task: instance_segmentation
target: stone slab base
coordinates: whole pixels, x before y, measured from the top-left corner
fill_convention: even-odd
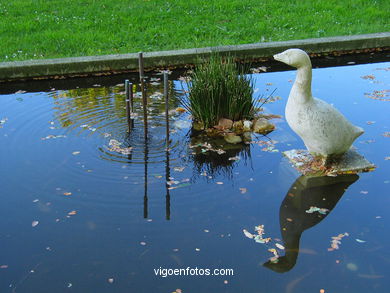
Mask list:
[[[307,150],[298,150],[295,149],[283,152],[295,169],[299,172],[304,175],[315,176],[334,176],[344,174],[354,174],[364,172],[369,172],[374,170],[376,166],[367,160],[355,150],[351,149],[346,153],[339,159],[332,162],[326,166],[324,166],[322,159],[317,157],[313,157]]]

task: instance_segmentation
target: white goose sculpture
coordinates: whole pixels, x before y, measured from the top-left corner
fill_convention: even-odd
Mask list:
[[[298,69],[296,79],[290,92],[285,111],[286,120],[293,131],[297,133],[302,139],[309,152],[316,156],[321,156],[327,159],[340,156],[349,150],[355,139],[365,132],[363,129],[352,124],[335,108],[322,100],[313,97],[311,92],[312,72],[312,67],[310,59],[305,51],[298,49],[289,49],[281,53],[274,55],[274,59],[294,67]]]

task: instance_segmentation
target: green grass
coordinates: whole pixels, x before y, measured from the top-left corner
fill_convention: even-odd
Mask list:
[[[206,128],[210,128],[216,125],[221,118],[226,118],[235,121],[254,118],[255,110],[255,106],[252,99],[253,95],[253,88],[251,78],[245,75],[243,70],[238,69],[232,58],[227,58],[223,61],[221,57],[213,56],[208,61],[201,63],[196,67],[191,75],[191,80],[187,82],[189,93],[182,101],[183,106],[190,112],[195,121],[200,122]]]
[[[72,0],[9,0],[0,2],[0,61],[125,53],[223,45],[228,45],[342,35],[346,35],[390,31],[390,0],[328,0],[324,1],[308,0],[195,0]]]

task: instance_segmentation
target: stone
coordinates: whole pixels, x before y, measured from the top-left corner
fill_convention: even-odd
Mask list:
[[[202,122],[196,122],[198,121],[194,122],[192,126],[194,130],[199,131],[204,130],[204,126]]]
[[[224,136],[224,140],[229,143],[234,144],[240,143],[242,142],[242,138],[240,136],[236,135],[233,133],[229,133]]]
[[[348,151],[355,139],[364,133],[363,129],[352,124],[335,108],[322,100],[313,97],[311,89],[312,77],[312,67],[310,59],[305,51],[298,49],[289,49],[281,53],[274,55],[274,59],[297,68],[297,76],[290,92],[285,111],[286,120],[294,132],[300,136],[309,152],[314,155],[328,158],[340,156]]]
[[[244,133],[246,131],[251,131],[252,127],[253,122],[252,124],[252,122],[248,120],[244,120],[243,123],[243,129]]]
[[[243,131],[243,123],[240,119],[239,121],[235,121],[233,124],[233,129],[236,134],[241,134]]]
[[[266,119],[264,118],[260,118],[256,120],[253,125],[253,131],[257,133],[264,134],[268,133],[274,130],[275,128],[275,126]]]
[[[322,161],[322,160],[312,156],[307,150],[297,150],[296,149],[283,152],[295,169],[299,172],[304,175],[317,176],[333,176],[345,174],[350,174],[373,171],[376,167],[376,166],[367,160],[355,150],[353,149],[348,150],[346,153],[336,160],[331,161],[325,166]]]
[[[218,126],[223,128],[226,129],[231,129],[233,126],[233,121],[229,119],[223,118],[221,118],[218,123]]]

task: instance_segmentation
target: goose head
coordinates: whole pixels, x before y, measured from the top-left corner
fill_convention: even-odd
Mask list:
[[[306,66],[311,66],[311,62],[309,57],[306,52],[300,49],[289,49],[281,53],[277,54],[273,56],[275,60],[282,62],[293,67],[298,68]]]

